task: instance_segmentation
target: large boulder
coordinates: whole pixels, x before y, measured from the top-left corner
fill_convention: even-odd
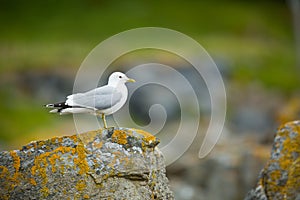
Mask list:
[[[282,200],[280,199],[291,200],[300,199],[300,121],[293,121],[295,122],[290,122],[280,127],[275,137],[271,154],[269,161],[259,175],[259,179],[256,188],[252,189],[246,196],[245,200]]]
[[[163,156],[156,146],[159,142],[155,137],[148,133],[141,130],[122,128],[110,128],[71,136],[57,137],[42,141],[32,142],[19,150],[5,151],[0,153],[0,195],[1,199],[142,199],[173,199],[173,195],[168,185],[168,180],[165,174],[165,168]]]

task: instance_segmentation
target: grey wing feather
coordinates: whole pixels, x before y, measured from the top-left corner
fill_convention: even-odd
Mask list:
[[[88,108],[95,110],[96,109],[100,110],[109,108],[111,107],[120,101],[122,96],[121,92],[117,91],[114,87],[109,86],[105,86],[103,87],[94,89],[85,93],[80,93],[71,95],[67,97],[67,99],[66,104],[70,106],[76,106]]]

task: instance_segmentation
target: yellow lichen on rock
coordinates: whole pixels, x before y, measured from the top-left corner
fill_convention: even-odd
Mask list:
[[[147,132],[125,128],[110,128],[71,136],[57,137],[42,141],[34,141],[18,150],[1,152],[0,157],[0,199],[69,199],[99,199],[103,198],[108,199],[149,199],[152,190],[156,190],[155,195],[162,194],[161,197],[166,196],[172,196],[169,190],[166,193],[164,189],[160,190],[156,183],[158,183],[157,178],[152,172],[158,170],[162,177],[164,176],[163,165],[163,160],[159,153],[154,154],[154,147],[158,144],[156,138]],[[168,189],[166,183],[162,180],[161,186]],[[123,195],[122,188],[126,188],[125,194]],[[147,185],[148,179],[151,179],[151,184]],[[158,198],[161,199],[173,199],[171,198]],[[157,160],[152,163],[152,159]],[[143,194],[138,193],[143,190]],[[111,192],[107,191],[113,188]]]
[[[4,180],[8,181],[5,183],[10,182],[10,173],[7,167],[3,166],[0,166],[0,181],[1,179]],[[3,190],[4,189],[8,191],[9,191],[14,188],[12,186],[11,184],[6,184],[3,186]],[[6,195],[4,199],[9,199],[9,195]]]
[[[84,147],[83,144],[79,143],[76,147],[76,152],[78,156],[77,158],[74,158],[74,162],[79,168],[79,174],[82,175],[88,173],[89,169],[89,168],[88,164],[86,160],[86,152]]]
[[[280,155],[275,159],[271,159],[266,167],[268,168],[271,166],[278,166],[278,169],[273,169],[269,174],[268,179],[266,179],[267,189],[268,187],[268,193],[274,193],[279,192],[283,194],[287,194],[287,187],[284,182],[288,181],[291,182],[295,182],[293,177],[288,176],[289,173],[295,161],[295,155],[300,155],[300,133],[299,126],[296,126],[295,123],[288,123],[280,128],[274,140],[278,142],[274,144],[275,149],[280,151]]]
[[[300,195],[300,121],[294,121],[285,124],[279,128],[275,137],[273,147],[270,158],[267,164],[262,171],[256,188],[248,193],[246,199],[296,199],[297,195]]]
[[[49,161],[51,165],[52,169],[52,172],[55,173],[56,171],[56,160],[57,160],[61,157],[57,154],[54,154],[49,157]]]
[[[13,187],[19,183],[20,181],[19,179],[21,175],[19,172],[20,166],[20,158],[17,154],[16,151],[10,151],[10,154],[13,160],[13,166],[15,170],[15,174],[14,172],[13,176],[9,177],[9,179],[15,184],[10,185]]]
[[[46,169],[48,165],[48,160],[50,164],[52,169],[52,172],[56,172],[56,170],[57,170],[55,165],[57,160],[59,159],[61,154],[64,154],[68,152],[71,152],[71,154],[75,154],[76,153],[76,149],[71,147],[64,147],[62,146],[57,148],[51,152],[45,152],[40,155],[35,157],[34,162],[34,164],[31,170],[32,175],[36,175],[36,172],[38,172],[41,178],[42,176],[43,180],[43,183],[46,183],[47,181]]]
[[[8,169],[6,169],[8,168],[4,166],[0,166],[0,178],[3,178],[9,176],[9,174],[10,174]]]
[[[75,148],[62,146],[60,147],[59,147],[52,151],[55,153],[59,153],[59,152],[63,154],[68,153],[66,152],[71,152],[72,155],[74,155],[76,151]]]
[[[79,180],[76,185],[77,192],[78,191],[83,191],[86,187],[86,182],[83,180]]]
[[[287,199],[297,199],[297,195],[296,194],[300,192],[300,158],[298,158],[291,166],[288,176],[290,177],[287,182],[286,185],[286,189]]]
[[[6,179],[4,186],[4,189],[8,190],[6,191],[11,191],[20,183],[22,176],[23,175],[19,172],[20,168],[20,158],[16,152],[17,151],[10,151],[9,153],[11,157],[13,162],[14,172],[10,173],[9,169],[8,168],[4,166],[0,166],[0,179]],[[9,196],[8,194],[5,198],[7,197],[8,200]]]
[[[83,144],[79,143],[75,148],[61,146],[55,149],[50,152],[45,152],[35,157],[33,166],[31,169],[31,174],[34,176],[38,175],[42,180],[42,182],[44,185],[41,190],[41,194],[42,193],[44,197],[47,197],[49,192],[48,188],[45,186],[48,182],[47,171],[49,164],[51,168],[51,172],[54,173],[59,169],[61,173],[64,173],[65,167],[62,163],[58,169],[56,165],[56,164],[58,160],[60,160],[61,155],[67,153],[71,153],[71,155],[75,156],[74,159],[75,168],[78,167],[79,171],[78,173],[81,175],[88,172],[89,168],[89,167],[85,158],[86,158],[86,153]],[[34,179],[30,179],[29,181],[32,185],[36,185],[36,181]],[[79,185],[77,186],[83,186],[81,185],[83,184]]]
[[[44,188],[43,186],[41,190],[40,190],[43,196],[43,198],[44,198],[48,197],[49,193],[49,187],[48,189],[45,185]]]
[[[52,152],[46,152],[36,157],[34,161],[34,165],[31,169],[31,172],[33,176],[35,176],[37,172],[38,174],[42,179],[43,184],[46,184],[48,182],[47,173],[47,165],[48,167],[47,156],[48,158],[50,154],[51,155]]]
[[[127,136],[126,131],[120,130],[114,130],[113,134],[112,135],[112,141],[114,142],[122,145],[127,144]]]
[[[16,177],[19,171],[20,165],[20,158],[15,151],[11,151],[10,154],[13,159],[13,165],[15,169],[15,175]]]
[[[139,134],[144,136],[143,140],[148,143],[151,143],[155,141],[156,139],[156,137],[149,133],[145,131],[138,129],[132,129],[134,130]]]
[[[36,179],[30,178],[29,181],[30,184],[36,186],[37,184],[35,180]]]

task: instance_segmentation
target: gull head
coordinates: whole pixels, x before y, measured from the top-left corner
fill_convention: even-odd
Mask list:
[[[120,72],[115,72],[113,73],[109,76],[108,85],[112,85],[125,84],[127,82],[135,82],[135,80],[127,77],[124,73]]]

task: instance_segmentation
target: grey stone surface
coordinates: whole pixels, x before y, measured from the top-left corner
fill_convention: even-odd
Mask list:
[[[285,124],[281,127],[279,129],[274,140],[273,146],[270,158],[268,162],[259,175],[259,179],[256,187],[249,192],[244,200],[282,200],[280,199],[293,200],[299,198],[300,194],[300,156],[300,121],[294,121]]]
[[[0,199],[174,199],[173,195],[168,185],[168,180],[165,174],[165,167],[163,157],[161,153],[156,147],[159,142],[155,137],[148,133],[140,130],[123,128],[109,129],[89,132],[77,135],[54,138],[48,140],[33,142],[25,146],[19,150],[0,152]]]

